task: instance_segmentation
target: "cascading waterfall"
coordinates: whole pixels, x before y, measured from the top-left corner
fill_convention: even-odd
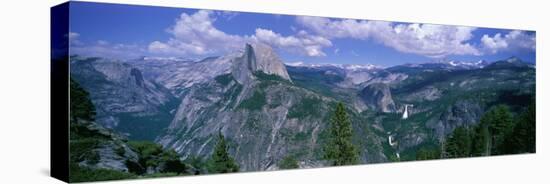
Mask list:
[[[408,108],[409,106],[412,107],[414,106],[410,104],[405,104],[405,107],[404,112],[402,118],[403,119],[407,119],[409,115],[408,112]]]

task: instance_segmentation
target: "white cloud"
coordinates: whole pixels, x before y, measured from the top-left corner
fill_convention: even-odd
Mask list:
[[[239,12],[231,11],[216,11],[216,15],[217,15],[229,21],[231,20],[240,14]]]
[[[213,54],[219,52],[231,50],[242,47],[243,39],[242,37],[235,35],[230,35],[223,32],[214,27],[215,18],[213,18],[213,11],[201,10],[191,15],[184,13],[183,12],[176,21],[175,25],[169,28],[168,31],[172,36],[167,42],[155,41],[149,44],[149,51],[156,53],[183,55],[196,55]]]
[[[69,44],[72,45],[80,45],[83,43],[79,40],[80,34],[76,32],[69,32],[67,36],[69,40]]]
[[[99,57],[119,59],[133,59],[142,56],[146,51],[145,47],[135,44],[112,44],[106,41],[99,40],[91,44],[82,43],[78,45],[72,45],[70,48],[70,55],[75,55],[73,54],[89,57]]]
[[[443,57],[449,55],[480,55],[480,51],[467,42],[473,37],[472,32],[475,28],[470,27],[424,24],[392,24],[391,22],[381,21],[351,20],[353,19],[333,20],[327,18],[303,16],[297,18],[298,23],[315,33],[330,39],[335,38],[351,38],[363,40],[371,39],[401,52],[417,54],[432,57]]]
[[[514,30],[504,35],[497,33],[492,37],[486,34],[481,38],[481,42],[483,49],[490,53],[494,54],[498,52],[504,51],[515,50],[527,50],[536,51],[536,36],[533,34],[527,34],[525,31]]]
[[[283,36],[270,30],[259,28],[255,31],[255,35],[251,37],[254,41],[257,41],[269,44],[274,47],[282,49],[287,51],[309,56],[327,56],[322,50],[324,47],[328,47],[332,46],[331,41],[323,37],[311,35],[304,31],[300,31],[296,36]]]
[[[70,46],[69,51],[71,55],[78,55],[88,57],[98,57],[118,59],[133,59],[144,55],[147,51],[143,46],[136,44],[120,44],[122,43],[113,44],[107,41],[103,40],[98,40],[94,42],[85,42],[80,40],[81,34],[74,32],[70,32],[67,36],[69,39]]]
[[[297,53],[309,56],[322,56],[326,55],[321,49],[333,45],[329,40],[319,36],[310,35],[303,31],[299,32],[297,35],[285,36],[267,29],[257,28],[254,35],[236,35],[228,34],[216,28],[213,24],[216,20],[215,16],[221,13],[214,13],[211,11],[201,10],[193,14],[182,13],[179,19],[177,19],[175,25],[169,28],[168,31],[172,36],[169,40],[164,42],[160,41],[151,42],[148,47],[148,50],[153,53],[180,55],[194,55],[217,54],[221,54],[232,51],[242,49],[247,42],[262,42],[283,50]]]
[[[68,35],[69,39],[76,39],[81,35],[79,33],[73,32],[69,32]]]

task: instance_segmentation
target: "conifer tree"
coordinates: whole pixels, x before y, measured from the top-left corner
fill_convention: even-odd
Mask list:
[[[324,155],[325,159],[329,160],[331,165],[335,166],[357,164],[359,159],[359,155],[357,149],[352,142],[353,132],[351,122],[347,114],[343,103],[339,102],[336,107],[333,115],[331,119],[329,130],[329,140],[324,150]]]
[[[474,156],[488,156],[490,153],[490,144],[489,144],[491,136],[489,132],[488,127],[486,124],[481,124],[481,123],[476,126],[472,128],[472,133],[471,138],[472,136],[472,142],[471,155]]]
[[[227,151],[227,144],[225,139],[223,135],[219,131],[217,144],[215,147],[210,160],[209,163],[208,171],[211,173],[224,173],[237,172],[239,171],[239,167],[235,160],[231,157]]]
[[[522,112],[516,120],[515,125],[511,133],[507,137],[505,141],[499,149],[505,154],[524,153],[535,153],[536,149],[536,103],[534,98],[528,107]]]
[[[481,119],[481,124],[488,127],[489,134],[491,135],[489,140],[490,154],[487,155],[496,155],[501,154],[498,148],[502,146],[507,135],[509,135],[513,129],[513,122],[512,115],[509,110],[507,106],[502,105],[498,105],[485,114]]]
[[[471,146],[471,141],[468,128],[464,127],[457,127],[453,132],[447,139],[445,144],[445,148],[446,156],[450,158],[455,158],[466,157],[470,156]]]

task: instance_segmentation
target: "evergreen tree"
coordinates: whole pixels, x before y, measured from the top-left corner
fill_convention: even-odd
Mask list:
[[[209,162],[208,172],[213,173],[223,173],[238,172],[239,170],[239,166],[229,154],[227,151],[227,144],[225,139],[223,135],[219,132],[217,145],[215,146],[214,151]]]
[[[440,149],[436,148],[425,148],[423,147],[418,150],[416,154],[416,160],[426,160],[439,159],[441,154],[440,151]]]
[[[530,104],[525,111],[521,113],[517,119],[514,127],[510,135],[506,139],[501,148],[501,151],[506,154],[521,153],[535,153],[536,149],[536,103],[534,98]]]
[[[489,143],[490,151],[489,155],[495,155],[502,154],[498,148],[502,147],[503,144],[506,137],[510,134],[513,129],[513,122],[512,115],[509,110],[507,106],[502,105],[498,105],[485,114],[481,119],[482,126],[487,126],[489,134],[491,135]]]
[[[469,132],[469,129],[465,127],[457,127],[453,132],[447,139],[445,143],[445,152],[447,157],[450,158],[455,158],[466,157],[470,156],[471,148],[471,140]]]
[[[471,155],[474,156],[488,156],[490,153],[490,149],[489,145],[491,135],[490,134],[488,128],[489,127],[485,124],[481,123],[474,127],[472,133],[471,131],[472,142]]]
[[[89,93],[82,88],[78,83],[71,78],[70,79],[70,115],[71,121],[75,121],[76,119],[93,120],[95,119],[96,111],[95,113],[95,108],[90,99],[89,94]]]
[[[178,154],[173,150],[164,150],[161,159],[165,164],[165,166],[162,172],[174,173],[183,174],[181,173],[186,173],[188,168],[187,167],[179,158]]]
[[[281,160],[278,165],[279,165],[279,168],[284,169],[290,169],[299,168],[298,162],[294,157],[290,156],[287,156]]]
[[[329,140],[324,150],[325,154],[324,155],[325,159],[329,160],[331,165],[335,166],[357,164],[359,159],[359,155],[357,150],[352,142],[353,132],[351,122],[347,114],[343,103],[339,102],[337,105],[333,115],[331,119],[329,131]]]

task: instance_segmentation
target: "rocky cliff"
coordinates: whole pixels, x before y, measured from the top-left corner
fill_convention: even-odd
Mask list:
[[[300,167],[316,167],[326,164],[321,161],[323,136],[322,132],[326,129],[333,106],[337,100],[331,97],[322,95],[308,89],[294,85],[290,80],[285,67],[271,49],[264,45],[246,45],[245,50],[241,56],[234,59],[231,73],[218,76],[212,81],[191,87],[188,94],[183,98],[165,135],[156,140],[166,147],[173,148],[184,157],[193,156],[207,156],[211,153],[215,143],[214,137],[220,129],[230,144],[230,152],[239,163],[242,171],[265,170],[270,170],[278,168],[277,164],[285,157],[290,156],[299,161]],[[362,160],[384,160],[380,157],[381,149],[364,151]],[[363,136],[376,136],[362,131],[366,125],[354,118],[354,125]],[[361,143],[360,149],[366,149],[366,144]],[[377,142],[371,144],[381,144]]]
[[[271,47],[260,43],[256,43],[252,45],[248,44],[245,45],[244,51],[240,57],[235,57],[232,61],[231,73],[233,76],[240,84],[245,85],[249,84],[255,78],[254,75],[257,72],[261,72],[268,75],[274,75],[286,80],[291,81],[285,66],[279,58],[274,52]]]
[[[153,81],[146,79],[140,70],[126,63],[97,58],[83,58],[75,56],[71,58],[71,77],[75,80],[80,83],[83,88],[88,91],[97,110],[97,123],[108,128],[114,129],[128,136],[133,139],[140,139],[153,140],[167,124],[171,118],[170,109],[176,107],[173,103],[175,100],[174,96],[165,88],[161,85]]]
[[[227,140],[230,155],[234,156],[243,171],[268,170],[277,169],[280,161],[287,156],[297,160],[301,168],[322,166],[326,164],[322,158],[322,146],[326,137],[326,128],[335,102],[345,102],[354,130],[354,142],[361,150],[361,163],[385,162],[399,155],[401,160],[413,160],[415,151],[426,145],[435,147],[444,141],[444,137],[458,127],[475,125],[486,109],[495,104],[518,104],[518,99],[535,94],[535,72],[533,66],[513,58],[488,64],[484,62],[474,65],[453,62],[443,63],[408,64],[385,68],[380,68],[334,65],[305,66],[297,65],[285,66],[274,51],[266,45],[256,44],[246,44],[243,50],[220,57],[211,57],[200,60],[147,58],[122,63],[98,58],[76,59],[72,65],[71,75],[83,83],[84,87],[90,90],[94,104],[98,106],[98,122],[123,133],[128,133],[131,127],[130,138],[138,132],[151,134],[152,130],[160,130],[151,138],[166,148],[174,148],[183,159],[192,156],[205,158],[210,156],[215,143],[214,137],[220,130]],[[410,105],[407,118],[403,120],[402,115],[405,105]],[[392,145],[388,140],[392,136]]]
[[[388,85],[383,83],[374,83],[376,84],[371,84],[367,86],[361,91],[360,95],[367,105],[372,109],[383,112],[393,112],[397,109],[396,108],[394,101],[393,101],[390,89]]]

